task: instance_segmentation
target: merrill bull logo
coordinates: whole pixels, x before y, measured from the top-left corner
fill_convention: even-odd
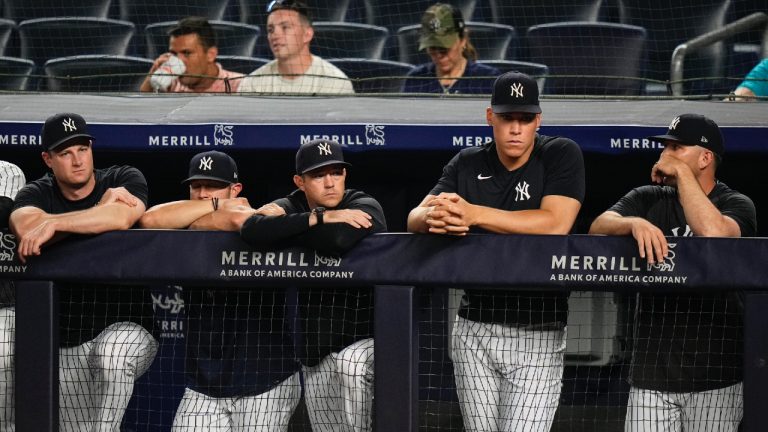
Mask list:
[[[17,246],[16,238],[13,234],[0,232],[0,261],[13,261],[15,256],[15,250]]]
[[[666,258],[661,262],[654,264],[648,264],[648,271],[654,269],[658,271],[669,272],[673,272],[675,268],[675,260],[676,254],[673,249],[676,247],[676,243],[668,243],[668,254]]]
[[[314,262],[316,267],[322,265],[330,267],[337,267],[341,265],[341,258],[339,257],[326,256],[320,255],[315,251],[315,258]]]
[[[154,311],[157,311],[157,308],[168,311],[172,314],[177,314],[181,312],[185,304],[184,300],[180,295],[180,287],[175,287],[176,291],[172,297],[162,293],[151,293],[152,302]]]
[[[234,126],[218,124],[214,126],[214,144],[217,145],[231,146],[234,145],[233,130]]]
[[[367,124],[365,127],[365,131],[366,145],[385,145],[385,126],[379,125]]]

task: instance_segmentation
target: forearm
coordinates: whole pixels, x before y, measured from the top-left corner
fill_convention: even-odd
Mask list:
[[[220,208],[201,217],[193,222],[188,228],[198,230],[239,231],[247,219],[257,211],[249,207],[241,206],[236,208]]]
[[[740,229],[735,221],[723,215],[720,211],[710,200],[702,189],[698,181],[692,178],[678,178],[678,196],[685,215],[686,221],[695,236],[708,237],[736,237],[740,236]]]
[[[563,235],[569,233],[575,221],[581,206],[579,201],[571,197],[556,195],[548,195],[543,197],[538,209],[510,211],[475,205],[470,205],[468,210],[470,225],[476,225],[491,232],[511,234],[558,234]]]
[[[144,211],[144,207],[143,203],[133,207],[128,206],[118,202],[114,202],[94,207],[86,210],[60,214],[48,215],[45,218],[55,224],[56,230],[58,232],[85,234],[97,234],[109,231],[129,229],[138,221]]]
[[[597,217],[590,226],[589,234],[620,235],[631,235],[633,228],[633,223],[640,218],[632,217],[624,217],[615,212],[607,211]]]
[[[182,229],[190,227],[194,222],[213,212],[213,205],[211,200],[181,200],[162,204],[154,206],[145,212],[140,219],[139,224],[142,228]]]
[[[142,83],[140,87],[140,92],[152,92],[153,90],[150,81],[151,74],[148,74],[147,76]]]
[[[408,216],[407,221],[407,228],[408,232],[419,233],[427,233],[429,228],[426,222],[427,214],[429,207],[420,206],[411,210]]]
[[[265,216],[260,214],[256,214],[250,217],[244,222],[240,231],[241,237],[247,242],[256,246],[271,246],[277,243],[296,236],[305,232],[310,228],[310,213],[297,213],[278,216]]]
[[[567,221],[562,219],[552,211],[539,209],[530,210],[508,211],[492,208],[480,206],[475,206],[476,218],[475,225],[491,232],[505,234],[566,234],[570,231],[573,221]]]

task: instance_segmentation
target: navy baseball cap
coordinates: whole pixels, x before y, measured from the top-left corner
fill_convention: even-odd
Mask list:
[[[297,152],[296,157],[296,173],[301,175],[318,168],[330,165],[342,165],[346,167],[351,167],[351,164],[345,162],[341,144],[335,141],[323,139],[317,139],[306,143],[301,146]]]
[[[86,122],[82,116],[72,113],[59,113],[47,118],[44,124],[41,132],[42,140],[42,144],[46,151],[51,151],[62,145],[78,138],[88,138],[91,144],[94,139],[89,133]]]
[[[697,145],[708,149],[721,157],[724,152],[724,141],[720,130],[717,124],[712,120],[702,115],[696,114],[683,114],[674,118],[670,124],[667,133],[663,135],[658,135],[647,137],[652,140],[662,142],[666,140],[673,141],[682,145],[687,145],[692,146]]]
[[[189,177],[182,182],[183,185],[194,180],[212,180],[230,184],[238,182],[238,170],[235,161],[228,155],[222,152],[216,151],[210,151],[197,154],[190,159],[189,170]]]
[[[515,71],[510,71],[499,76],[495,81],[491,101],[491,106],[493,113],[499,114],[520,112],[523,113],[542,113],[539,103],[539,92],[537,82],[528,75]]]

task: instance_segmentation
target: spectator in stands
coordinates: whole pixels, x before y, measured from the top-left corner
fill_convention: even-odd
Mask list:
[[[310,43],[314,36],[314,32],[306,4],[298,0],[274,0],[269,3],[267,9],[269,14],[267,23],[268,41],[275,59],[254,71],[244,79],[238,91],[278,94],[354,94],[353,87],[347,76],[335,66],[310,52]]]
[[[408,74],[409,79],[405,81],[403,91],[410,93],[477,94],[491,94],[494,80],[499,75],[499,71],[493,67],[477,63],[477,53],[469,38],[469,33],[459,9],[448,4],[436,3],[428,8],[422,17],[419,50],[426,50],[432,61],[419,66]],[[484,76],[488,79],[478,79]]]
[[[60,376],[59,422],[61,431],[117,431],[133,390],[134,383],[147,369],[154,359],[158,343],[147,330],[152,324],[152,312],[148,292],[140,289],[78,283],[58,283],[61,310],[59,365]],[[18,257],[23,263],[33,259],[47,246],[69,234],[95,234],[130,228],[142,215],[146,206],[148,191],[144,176],[135,168],[128,166],[115,166],[105,169],[94,169],[92,149],[93,138],[89,133],[85,120],[79,114],[61,113],[47,118],[42,130],[42,159],[52,172],[26,185],[18,192],[10,220],[10,226],[18,241]],[[0,406],[13,406],[13,364],[4,362],[0,367],[0,382],[5,382],[0,391]],[[0,358],[6,359],[14,350],[15,325],[0,329]],[[13,409],[0,411],[0,424],[10,431],[14,429]],[[14,307],[2,310],[5,317],[15,318]],[[0,323],[14,323],[13,318]]]
[[[286,431],[292,414],[300,399],[301,391],[292,343],[287,333],[279,331],[285,326],[285,288],[265,288],[238,290],[219,287],[184,287],[187,310],[186,345],[186,388],[173,423],[173,431],[182,432],[211,431]],[[189,199],[160,204],[149,209],[140,220],[141,227],[150,228],[237,231],[246,218],[256,213],[245,198],[238,197],[243,187],[239,181],[237,165],[230,156],[217,150],[196,154],[190,161],[188,178],[184,182],[189,187]]]
[[[445,167],[438,183],[408,216],[407,226],[410,232],[460,236],[470,233],[535,234],[567,234],[572,228],[584,197],[585,185],[583,158],[579,146],[568,138],[543,136],[535,133],[542,122],[536,81],[523,73],[507,72],[496,79],[486,117],[493,130],[494,141],[486,145],[461,150]],[[478,288],[466,290],[453,330],[452,357],[460,406],[466,429],[472,431],[549,431],[559,402],[566,338],[567,294],[535,291],[503,291]]]
[[[741,301],[735,293],[668,294],[641,293],[638,299],[630,380],[631,384],[625,427],[629,432],[672,431],[737,431],[743,412],[742,389],[742,322]],[[756,214],[754,204],[748,197],[733,190],[717,179],[716,171],[724,152],[724,143],[718,126],[711,119],[695,114],[683,114],[673,119],[666,134],[649,137],[666,145],[651,171],[651,181],[657,184],[635,188],[595,220],[590,229],[590,234],[632,235],[637,241],[640,255],[651,265],[661,268],[674,256],[673,247],[664,236],[740,237],[756,235]]]
[[[13,204],[13,200],[18,192],[26,183],[24,174],[19,167],[9,162],[0,160],[0,229],[8,228],[8,221]]]
[[[756,97],[768,97],[768,57],[756,65],[745,78],[745,79],[732,94],[739,97],[731,97],[730,100],[737,101],[748,101],[755,100]]]
[[[306,404],[313,431],[318,432],[353,431],[370,431],[373,389],[372,293],[370,287],[360,288],[344,287],[339,289],[299,289],[299,303],[302,343],[299,355],[303,365]],[[258,213],[246,220],[241,229],[242,239],[258,247],[273,247],[293,244],[313,248],[320,254],[336,256],[344,253],[369,234],[386,231],[386,224],[382,208],[374,198],[361,191],[345,188],[347,169],[351,165],[344,160],[341,145],[334,141],[314,140],[300,146],[296,156],[296,174],[292,179],[298,189],[286,197],[262,206]],[[322,257],[326,262],[334,258]]]
[[[229,93],[236,92],[244,75],[225,70],[216,60],[218,53],[217,43],[215,31],[206,19],[199,17],[187,17],[179,20],[178,25],[169,30],[169,52],[162,54],[156,59],[140,89],[143,92],[161,91],[175,93]],[[177,65],[179,59],[183,65],[183,70],[175,68],[174,61]],[[155,85],[162,87],[156,89],[153,85],[153,76],[157,80]],[[156,72],[167,75],[163,76],[154,76]]]

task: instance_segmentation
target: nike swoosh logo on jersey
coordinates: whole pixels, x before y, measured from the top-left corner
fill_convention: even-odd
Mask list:
[[[484,180],[489,179],[493,176],[492,175],[486,176],[481,175],[483,174],[478,174],[477,179],[480,180]]]

